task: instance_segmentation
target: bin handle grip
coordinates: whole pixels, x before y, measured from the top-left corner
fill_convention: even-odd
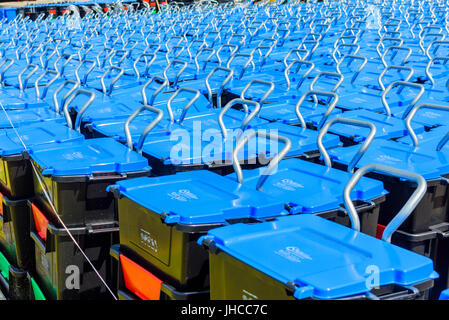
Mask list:
[[[231,55],[227,62],[226,67],[229,68],[233,60],[237,57],[248,57],[248,59],[245,64],[244,64],[240,73],[238,79],[241,79],[243,76],[247,68],[250,64],[254,67],[253,57],[252,54],[235,53]]]
[[[385,59],[387,53],[392,50],[395,49],[397,50],[395,54],[394,52],[394,56],[396,56],[398,50],[403,50],[408,52],[406,56],[401,63],[402,66],[407,60],[408,60],[412,53],[412,51],[409,47],[401,46],[389,46],[384,52],[382,55],[381,60],[385,67],[389,66],[388,65]]]
[[[226,85],[232,78],[234,74],[234,70],[224,67],[218,66],[209,72],[209,73],[205,79],[205,84],[208,94],[209,101],[212,106],[213,106],[213,94],[209,81],[213,74],[219,70],[224,71],[228,73],[225,79],[220,85],[219,89],[217,93],[217,107],[221,109],[221,97],[223,90]]]
[[[283,60],[284,67],[287,68],[289,64],[287,63],[288,59],[291,55],[291,54],[296,53],[298,59],[294,59],[300,61],[304,60],[308,57],[309,53],[309,50],[305,49],[291,49],[286,55]],[[302,57],[298,54],[301,53],[305,53],[304,57]]]
[[[351,79],[351,83],[353,83],[359,75],[360,73],[366,65],[368,61],[366,57],[350,54],[344,56],[339,60],[337,64],[336,69],[339,74],[342,74],[340,67],[345,59],[350,59],[350,61],[357,60],[362,60],[362,62],[360,66],[356,71],[352,78]],[[351,62],[349,62],[348,67],[350,63]]]
[[[374,124],[370,123],[370,122],[353,119],[341,118],[337,117],[330,120],[326,123],[320,131],[318,136],[317,141],[318,148],[320,152],[324,159],[325,165],[330,168],[332,165],[331,160],[323,144],[323,138],[333,124],[340,123],[356,126],[369,128],[370,132],[363,143],[360,148],[351,160],[348,166],[347,171],[352,173],[355,167],[365,153],[369,146],[372,142],[376,134],[377,129]]]
[[[360,231],[360,223],[359,218],[350,197],[351,192],[362,176],[371,172],[375,172],[406,179],[417,183],[417,188],[409,199],[399,212],[386,227],[383,233],[382,240],[390,243],[392,235],[398,228],[410,215],[419,203],[425,194],[427,189],[427,184],[425,179],[421,175],[411,172],[379,164],[371,164],[364,166],[356,171],[346,185],[344,189],[344,202],[350,218],[353,230]]]
[[[414,72],[413,68],[405,66],[401,66],[389,65],[381,72],[378,78],[378,83],[382,90],[383,91],[387,90],[386,89],[384,85],[382,80],[385,75],[390,69],[403,70],[407,70],[410,72],[404,80],[406,82],[408,82],[411,78],[413,76]]]
[[[84,60],[83,59],[75,70],[75,75],[76,79],[79,83],[83,85],[86,84],[88,76],[95,67],[96,66],[96,62],[95,60],[85,59]],[[92,64],[86,72],[83,78],[83,80],[82,82],[79,76],[79,71],[84,64],[84,63],[89,62]]]
[[[154,103],[156,96],[160,94],[163,90],[169,86],[169,82],[166,78],[158,76],[154,76],[146,82],[142,88],[141,95],[142,93],[143,103],[145,105],[151,105]],[[148,103],[146,92],[146,90],[150,84],[152,84],[155,80],[159,80],[163,82],[162,83],[152,94],[150,98],[150,101]]]
[[[69,96],[80,86],[79,82],[72,80],[65,80],[55,91],[53,94],[53,100],[54,104],[55,112],[59,114],[60,113],[59,104],[57,99],[57,95],[67,84],[71,84],[75,85],[63,96],[61,103],[62,102],[63,105],[64,103]]]
[[[35,64],[28,64],[19,74],[18,76],[19,88],[22,93],[24,91],[24,87],[26,87],[28,81],[31,76],[37,71],[39,67]],[[23,82],[22,78],[24,73],[30,69],[32,70],[27,74]]]
[[[273,140],[281,141],[285,144],[282,150],[274,157],[270,161],[268,165],[259,178],[257,182],[256,189],[261,192],[263,186],[267,179],[269,175],[273,174],[274,170],[283,157],[288,153],[291,147],[291,142],[288,138],[270,133],[266,133],[265,131],[258,130],[250,133],[238,141],[236,146],[232,154],[232,160],[233,166],[237,176],[237,180],[239,184],[243,184],[243,175],[241,167],[239,163],[238,157],[238,153],[243,146],[252,138],[255,136],[257,137],[261,136]]]
[[[334,72],[321,72],[317,74],[310,84],[310,90],[314,90],[313,87],[319,79],[320,78],[324,76],[334,77],[338,78],[338,80],[334,87],[333,87],[331,91],[334,92],[338,89],[343,82],[344,81],[344,77],[342,74]]]
[[[35,83],[35,87],[36,93],[37,98],[42,100],[43,99],[46,97],[48,90],[49,87],[60,77],[60,73],[54,70],[51,70],[47,69],[36,79]],[[43,79],[47,74],[53,74],[55,75],[50,81],[46,83],[42,93],[42,97],[40,94],[39,87],[39,81]]]
[[[184,71],[187,67],[187,62],[177,59],[175,59],[171,61],[170,62],[164,70],[163,73],[164,78],[168,80],[167,72],[170,68],[173,65],[178,64],[182,64],[183,66],[177,74],[174,81],[173,86],[176,86],[177,82],[178,82],[179,78]]]
[[[15,62],[14,59],[10,58],[5,58],[0,64],[0,69],[8,60],[8,62],[4,68],[0,71],[0,85],[3,85],[4,79],[4,75],[6,72],[14,63]]]
[[[337,58],[337,53],[340,55],[339,47],[346,47],[355,48],[354,52],[349,53],[352,55],[357,55],[357,54],[360,49],[360,45],[356,43],[339,43],[332,53],[332,57],[336,64],[339,60]]]
[[[140,136],[136,149],[140,155],[142,151],[143,144],[148,134],[161,120],[163,116],[163,111],[159,109],[152,106],[147,105],[143,105],[134,111],[128,119],[126,120],[124,128],[126,138],[128,146],[132,151],[133,147],[133,143],[132,138],[129,127],[130,123],[143,111],[141,110],[147,110],[156,113],[157,117],[145,128]]]
[[[153,58],[149,61],[151,62],[146,62],[145,66],[146,68],[145,73],[147,73],[149,68],[153,64],[156,59],[156,54],[152,53],[142,53],[136,58],[133,64],[133,68],[138,80],[140,78],[140,74],[137,68],[138,61],[139,62],[142,58],[143,57],[151,57]]]
[[[199,90],[185,87],[181,87],[175,92],[170,96],[167,102],[167,110],[169,114],[171,124],[172,123],[174,122],[174,118],[172,108],[171,106],[172,102],[179,93],[183,92],[187,92],[194,93],[194,95],[188,102],[184,107],[180,117],[178,121],[181,126],[183,122],[188,110],[196,101],[200,96],[201,94]]]
[[[104,72],[100,79],[101,87],[102,85],[102,90],[104,94],[110,96],[112,92],[114,84],[115,84],[124,73],[124,69],[120,67],[112,65]],[[106,89],[105,81],[105,77],[113,70],[115,70],[119,71],[119,72],[116,77],[113,78],[110,83],[108,89]]]
[[[236,104],[242,104],[247,114],[242,122],[240,129],[244,131],[250,121],[259,113],[260,109],[260,105],[257,101],[248,100],[240,98],[235,98],[227,103],[220,112],[218,116],[218,122],[224,139],[227,139],[227,130],[224,123],[223,118],[225,113]],[[247,105],[254,105],[254,110],[248,115],[249,111]]]
[[[274,90],[275,86],[273,82],[269,81],[254,79],[247,83],[243,89],[240,95],[240,97],[242,100],[246,100],[245,95],[245,94],[253,84],[257,83],[268,86],[269,87],[268,89],[259,101],[259,105],[260,103],[262,105],[267,98],[272,92]]]
[[[79,132],[80,132],[81,119],[87,108],[91,105],[95,98],[95,94],[94,92],[83,89],[79,89],[76,91],[65,101],[64,106],[64,114],[66,118],[68,127],[72,128],[72,122],[69,113],[68,108],[71,102],[79,95],[85,95],[89,97],[89,98],[79,111],[76,118],[75,127],[74,129]]]
[[[438,60],[442,60],[445,61],[445,65],[449,60],[449,57],[445,56],[437,56],[439,57],[435,57],[430,60],[427,65],[426,68],[425,73],[426,71],[426,76],[428,77],[432,84],[432,87],[436,86],[435,85],[435,81],[430,71],[431,66],[433,65],[434,61]]]
[[[284,71],[284,77],[286,81],[287,85],[288,90],[291,86],[291,82],[288,75],[289,75],[290,71],[293,66],[298,64],[299,65],[297,68],[295,73],[298,73],[301,67],[301,65],[308,65],[310,66],[304,73],[301,78],[302,79],[298,81],[297,89],[300,87],[308,75],[311,73],[315,66],[313,62],[304,60],[297,60],[295,59],[290,63]]]
[[[405,119],[405,123],[408,131],[413,143],[414,147],[417,147],[419,143],[416,134],[413,129],[411,125],[412,120],[413,118],[420,109],[436,109],[449,111],[449,106],[433,104],[428,103],[424,103],[413,107]],[[446,136],[443,137],[443,138],[437,146],[437,151],[441,151],[442,148],[447,141],[446,139],[445,141]]]
[[[404,114],[403,118],[407,115],[424,93],[425,89],[423,85],[417,83],[413,83],[404,81],[396,81],[392,83],[391,83],[382,94],[381,97],[382,103],[388,116],[391,116],[391,112],[390,108],[386,99],[387,94],[394,88],[398,86],[419,89],[418,93],[410,104],[405,111]]]
[[[318,90],[309,90],[301,96],[301,97],[298,101],[295,107],[295,112],[299,120],[302,127],[306,129],[306,124],[304,119],[301,113],[300,112],[300,108],[303,103],[308,96],[324,96],[331,97],[332,101],[329,105],[329,106],[327,110],[324,114],[318,126],[319,130],[324,124],[327,120],[339,100],[338,95],[333,92],[324,91]]]

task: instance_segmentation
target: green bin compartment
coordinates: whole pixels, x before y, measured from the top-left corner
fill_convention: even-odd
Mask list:
[[[210,253],[210,277],[214,284],[211,288],[211,300],[296,300],[293,294],[295,286],[291,287],[272,278],[266,274],[236,259],[224,252],[219,250],[218,252]],[[424,300],[426,294],[433,285],[435,280],[429,280],[413,286],[420,291],[418,296],[414,293],[401,286],[392,285],[384,286],[376,290],[371,291],[380,299],[408,300]],[[364,295],[347,297],[342,300],[364,300],[369,298]],[[238,277],[239,281],[227,281],[227,279],[234,279]]]
[[[119,245],[113,245],[110,251],[117,264],[117,283],[116,292],[120,300],[209,300],[209,290],[205,290],[196,292],[182,292],[177,290],[169,284],[164,282],[154,275],[158,273],[158,270],[151,270],[154,268],[140,257],[127,248]],[[156,296],[146,296],[141,293],[150,287],[152,292]],[[123,265],[123,259],[125,259],[134,266],[133,269],[127,269],[127,264]],[[132,287],[126,281],[136,281],[138,284],[138,288]],[[131,276],[131,280],[127,279]],[[124,279],[126,275],[127,280]]]
[[[136,203],[125,197],[118,198],[118,207],[120,226],[120,245],[130,249],[150,264],[156,270],[161,270],[156,276],[162,280],[171,284],[179,290],[200,291],[209,288],[208,254],[205,249],[197,245],[196,241],[209,230],[220,225],[193,225],[167,224],[162,220],[160,215]]]
[[[46,300],[45,296],[37,283],[30,273],[21,269],[15,267],[11,265],[4,255],[0,251],[0,289],[5,295],[8,300]]]
[[[0,247],[12,265],[22,269],[32,271],[34,266],[34,255],[33,244],[30,235],[30,210],[28,204],[28,200],[10,200],[6,197],[0,194],[1,207],[0,214]]]
[[[115,273],[112,267],[112,259],[109,253],[111,245],[118,242],[118,223],[72,228],[58,228],[34,205],[30,228],[30,234],[34,243],[35,257],[36,278],[47,298],[53,300],[108,300],[113,299],[111,294],[72,240],[70,233],[107,284],[110,289],[113,285],[112,280]]]
[[[34,194],[32,168],[28,159],[20,154],[18,155],[4,156],[0,157],[0,191],[11,200],[31,198]]]

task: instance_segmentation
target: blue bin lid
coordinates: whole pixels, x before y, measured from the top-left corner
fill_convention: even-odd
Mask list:
[[[379,286],[394,284],[408,286],[439,277],[433,269],[433,263],[431,259],[335,223],[314,215],[306,214],[281,217],[273,221],[248,225],[241,223],[210,230],[206,236],[199,239],[198,243],[203,243],[204,238],[210,239],[216,247],[236,259],[260,271],[283,284],[293,283],[296,285],[294,295],[298,299],[313,297],[320,299],[335,299],[367,293],[371,290],[367,286],[374,269],[379,271]]]
[[[203,130],[211,129],[209,128],[220,130],[218,119],[221,109],[212,109],[202,112],[193,112],[189,110],[183,122],[183,126],[193,129],[194,127],[199,128]],[[233,109],[229,109],[223,116],[223,122],[226,128],[229,129],[239,128],[247,115],[245,112]],[[262,124],[268,123],[268,121],[255,116],[249,123],[249,127],[253,127]]]
[[[147,160],[136,152],[132,151],[126,146],[110,138],[99,138],[86,140],[79,142],[69,142],[50,146],[46,145],[33,147],[30,152],[31,158],[43,169],[42,174],[56,176],[85,175],[89,175],[103,172],[108,173],[112,172],[122,174],[120,173],[147,171],[151,170]]]
[[[426,131],[419,133],[421,134],[416,134],[418,141],[419,145],[421,144],[425,144],[429,146],[433,146],[436,150],[436,148],[438,144],[441,140],[449,131],[449,127],[443,126],[439,127],[437,127],[430,130],[431,131]],[[408,145],[412,145],[413,143],[412,139],[409,135],[402,138],[395,140],[398,142],[403,143]]]
[[[294,214],[299,213],[318,213],[338,209],[343,202],[343,190],[353,174],[343,171],[326,167],[321,165],[298,159],[287,159],[280,162],[275,173],[269,176],[262,188],[263,193],[276,198],[282,201],[290,207],[289,211]],[[354,200],[369,201],[386,194],[382,182],[376,180],[363,177],[353,190],[350,198]],[[244,185],[255,189],[258,180],[264,169],[252,169],[250,170],[243,170]],[[233,173],[227,176],[230,180],[235,180],[236,175]]]
[[[23,143],[28,148],[40,145],[50,145],[72,141],[80,141],[84,140],[84,136],[76,131],[69,128],[61,123],[53,122],[43,124],[39,123],[15,129],[5,129],[0,132],[0,155],[5,156],[17,154],[21,154],[25,150]],[[20,138],[16,135],[19,134]]]
[[[408,135],[408,131],[404,120],[392,116],[388,116],[384,114],[372,112],[367,110],[354,110],[352,111],[348,111],[333,117],[338,118],[344,118],[370,122],[376,126],[376,133],[375,138],[388,139],[402,137]],[[354,137],[354,141],[359,142],[364,141],[367,136],[368,136],[370,129],[365,127],[353,126],[346,124],[337,123],[337,124],[332,125],[329,131],[344,137]],[[413,121],[412,126],[416,134],[422,133],[424,130],[424,126]]]
[[[127,118],[138,108],[142,106],[141,101],[141,95],[139,91],[140,96],[134,100],[129,96],[120,95],[109,97],[101,94],[97,96],[92,105],[88,107],[83,116],[83,122],[92,122],[120,118]],[[173,114],[175,121],[179,118],[188,99],[180,95],[172,101],[172,108]],[[189,110],[189,113],[202,112],[212,108],[208,103],[204,96],[200,96],[200,98],[193,104]],[[169,119],[166,106],[169,95],[158,95],[153,105],[154,107],[158,108],[164,112],[164,118]],[[84,102],[82,103],[74,103],[70,105],[77,111],[81,108]],[[148,113],[146,110],[142,114]]]
[[[441,174],[449,173],[449,145],[444,146],[441,152],[435,151],[435,146],[424,144],[416,147],[388,140],[377,139],[373,141],[357,164],[357,168],[370,164],[380,164],[394,167],[396,168],[414,172],[421,175],[428,180],[440,178]],[[330,149],[328,153],[335,162],[348,165],[360,147],[358,144],[354,146]]]
[[[119,181],[114,187],[122,195],[136,203],[158,214],[165,215],[165,223],[176,223],[189,225],[226,223],[227,219],[250,218],[265,218],[286,214],[283,203],[278,200],[219,175],[205,170],[182,172],[173,175],[158,177],[145,177]]]
[[[9,120],[17,127],[28,125],[35,123],[43,122],[47,123],[49,121],[66,122],[64,117],[56,113],[52,110],[48,108],[30,108],[32,109],[12,110],[6,110],[8,117],[2,115],[0,118],[0,128],[11,128],[11,124]],[[3,115],[4,111],[0,109],[0,111]]]
[[[445,289],[447,290],[442,291],[440,295],[439,300],[449,300],[449,289]]]
[[[272,103],[263,105],[260,111],[259,116],[264,119],[271,121],[278,121],[283,123],[292,124],[299,123],[299,120],[297,116],[295,109],[297,101],[300,97],[295,100],[284,100],[281,102]],[[329,107],[325,106],[319,105],[315,106],[313,102],[304,102],[300,109],[301,114],[306,122],[313,121],[314,123],[318,123]],[[343,112],[335,107],[331,114],[331,115]]]
[[[271,133],[288,138],[291,142],[291,146],[290,150],[285,157],[291,157],[312,152],[318,151],[317,139],[319,132],[311,129],[294,126],[276,122],[269,123],[264,123],[254,126],[254,130],[264,130],[268,133]],[[326,148],[334,148],[342,145],[339,137],[330,133],[323,136],[323,146]]]

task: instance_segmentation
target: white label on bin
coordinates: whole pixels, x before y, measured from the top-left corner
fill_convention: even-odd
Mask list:
[[[157,241],[153,238],[149,232],[143,229],[140,229],[140,239],[142,244],[151,249],[155,252],[157,253],[158,251],[158,246]]]
[[[167,195],[172,199],[184,202],[186,202],[193,199],[198,199],[198,196],[197,196],[189,190],[187,189],[181,189],[176,192],[172,192]]]
[[[301,184],[294,181],[290,179],[282,179],[282,180],[274,184],[276,187],[289,191],[294,191],[300,188],[304,188],[305,187]]]
[[[312,260],[312,258],[307,254],[302,251],[298,248],[293,246],[290,246],[280,250],[274,252],[277,254],[293,262],[301,263],[304,260]]]

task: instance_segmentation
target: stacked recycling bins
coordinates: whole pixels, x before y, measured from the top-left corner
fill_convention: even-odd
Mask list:
[[[424,1],[388,5],[368,2],[288,3],[282,5],[214,3],[164,4],[156,15],[150,2],[80,6],[81,18],[71,5],[33,16],[19,15],[1,20],[0,49],[0,192],[0,286],[9,299],[90,299],[163,300],[252,299],[445,299],[449,283],[449,197],[448,182],[449,98],[447,79],[446,5]]]

